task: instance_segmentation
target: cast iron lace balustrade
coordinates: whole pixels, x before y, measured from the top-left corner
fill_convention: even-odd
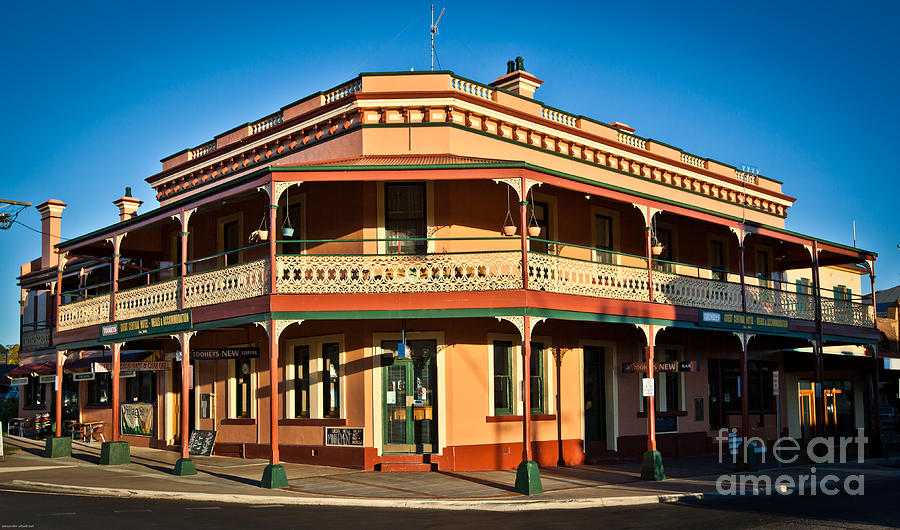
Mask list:
[[[109,321],[110,306],[111,294],[104,294],[88,299],[61,306],[59,310],[59,331],[63,331],[106,323]]]
[[[189,275],[184,277],[184,308],[190,308],[241,300],[263,295],[269,293],[268,268],[268,259],[264,258],[253,261],[206,272]]]
[[[745,285],[747,313],[752,313],[810,320],[814,320],[814,301],[812,295],[759,286]]]
[[[823,297],[821,301],[822,315],[822,320],[826,322],[861,327],[872,327],[874,319],[874,312],[871,305],[858,303],[847,300],[831,299]]]
[[[667,304],[701,308],[735,311],[741,311],[741,285],[729,282],[685,276],[654,270],[653,276],[654,302]]]
[[[163,282],[116,292],[116,320],[122,320],[153,315],[177,310],[178,306],[179,280],[175,279]]]
[[[522,288],[521,253],[513,251],[464,254],[390,255],[284,255],[277,258],[276,282],[278,292],[295,294],[314,293],[374,293],[480,291]]]
[[[530,252],[528,256],[529,274],[529,287],[534,290],[634,301],[649,301],[648,280],[647,269],[621,266],[539,253]]]

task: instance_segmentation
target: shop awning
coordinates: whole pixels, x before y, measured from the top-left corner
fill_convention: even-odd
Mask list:
[[[63,367],[67,371],[76,371],[89,370],[95,362],[112,362],[112,354],[108,352],[98,352],[79,359],[68,359]],[[141,351],[124,351],[120,353],[120,362],[138,362],[144,360],[153,353],[149,351],[139,350]]]
[[[50,374],[55,373],[56,367],[56,363],[51,361],[45,361],[47,362],[30,363],[18,366],[6,374],[7,378],[25,377],[31,375],[32,373],[43,374]]]

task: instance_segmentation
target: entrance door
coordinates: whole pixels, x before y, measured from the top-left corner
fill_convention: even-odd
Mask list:
[[[801,430],[801,436],[802,440],[806,441],[810,440],[815,432],[816,426],[816,401],[814,391],[808,381],[801,381],[799,392],[799,406]]]
[[[437,451],[437,443],[436,340],[415,340],[406,342],[406,358],[398,358],[399,341],[384,341],[381,346],[387,360],[383,360],[384,452],[391,453],[432,453]],[[389,352],[394,358],[388,358]]]
[[[602,451],[607,450],[606,431],[605,374],[604,368],[605,348],[596,346],[584,346],[584,406],[585,428],[585,452],[596,451]]]

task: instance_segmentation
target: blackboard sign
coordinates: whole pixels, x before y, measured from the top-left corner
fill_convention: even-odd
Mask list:
[[[363,434],[364,428],[359,428],[326,427],[325,432],[325,446],[364,446]]]
[[[188,443],[189,454],[196,455],[211,456],[213,451],[215,441],[217,434],[217,430],[195,430],[191,432]]]

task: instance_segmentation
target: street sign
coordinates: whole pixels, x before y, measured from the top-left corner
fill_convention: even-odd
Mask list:
[[[56,375],[41,375],[39,378],[39,383],[55,383],[56,379]]]
[[[776,369],[772,374],[773,380],[773,395],[779,395],[779,373]]]
[[[642,397],[651,397],[655,395],[655,382],[653,378],[642,378]]]

